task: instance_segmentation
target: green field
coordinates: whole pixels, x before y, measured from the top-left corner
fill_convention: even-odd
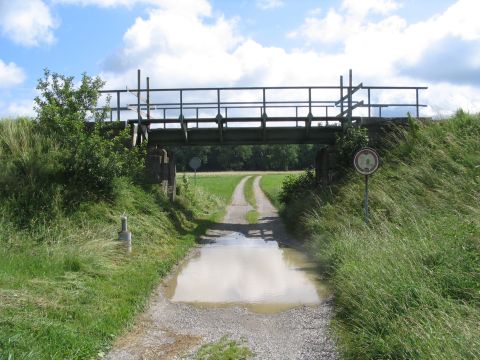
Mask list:
[[[197,186],[201,187],[206,191],[210,193],[214,194],[222,199],[225,204],[229,202],[235,187],[244,176],[240,175],[235,175],[211,175],[197,176]],[[190,180],[193,184],[194,179],[190,176]]]
[[[262,176],[260,183],[261,188],[266,195],[275,207],[280,210],[282,209],[282,205],[279,200],[279,195],[281,190],[281,186],[284,179],[288,176],[292,176],[296,173],[285,173],[281,174],[267,174]]]

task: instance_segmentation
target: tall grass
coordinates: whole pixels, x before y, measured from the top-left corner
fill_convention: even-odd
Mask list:
[[[156,186],[144,188],[134,184],[127,178],[114,178],[112,197],[74,203],[69,210],[65,208],[65,197],[69,195],[64,188],[51,187],[47,180],[53,174],[48,170],[55,165],[56,144],[49,139],[36,134],[30,121],[0,121],[0,182],[2,186],[0,195],[0,359],[95,359],[107,350],[114,338],[132,324],[135,314],[143,309],[152,290],[157,283],[194,243],[196,238],[215,220],[225,202],[222,197],[229,198],[235,186],[234,181],[227,181],[221,192],[222,199],[205,192],[194,194],[180,194],[177,203],[170,203]],[[116,239],[122,213],[128,215],[134,250],[129,255]],[[35,212],[23,212],[22,206],[30,206]]]
[[[459,112],[453,119],[425,124],[414,123],[408,132],[400,132],[389,148],[382,153],[382,166],[370,179],[370,202],[371,224],[367,227],[363,221],[363,178],[353,172],[344,183],[334,188],[325,189],[321,195],[309,195],[291,207],[303,210],[301,225],[310,234],[312,250],[320,261],[327,264],[336,294],[336,315],[334,321],[339,346],[346,359],[480,359],[480,117]],[[291,222],[295,222],[294,213],[290,210]]]

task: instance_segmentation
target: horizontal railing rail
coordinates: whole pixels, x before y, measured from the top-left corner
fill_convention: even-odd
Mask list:
[[[420,109],[428,106],[420,102],[420,91],[428,89],[424,86],[371,86],[360,83],[354,86],[352,80],[352,73],[350,69],[348,83],[344,85],[342,75],[339,85],[323,86],[263,86],[213,87],[159,88],[150,88],[150,82],[148,77],[146,87],[141,86],[140,70],[137,72],[137,88],[132,88],[109,90],[100,90],[101,94],[108,95],[115,100],[116,106],[109,106],[111,121],[116,116],[116,120],[125,120],[130,123],[147,124],[159,123],[168,124],[179,124],[184,127],[193,122],[202,123],[206,122],[227,124],[231,122],[242,123],[261,122],[263,127],[269,121],[285,122],[295,120],[297,125],[304,122],[306,127],[314,121],[340,122],[342,125],[360,117],[382,118],[387,108],[397,108],[398,117],[405,117],[401,109],[410,108],[416,117],[420,118]],[[382,96],[389,90],[402,93],[389,97]],[[136,102],[129,101],[125,104],[126,97],[134,95]],[[136,118],[122,116],[123,113],[136,114]],[[407,98],[410,93],[411,100],[405,102],[401,99]],[[380,102],[381,98],[393,100],[389,102]],[[281,116],[277,116],[279,111],[283,111]],[[292,116],[286,116],[287,110]]]

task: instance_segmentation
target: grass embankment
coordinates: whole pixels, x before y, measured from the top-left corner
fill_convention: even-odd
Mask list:
[[[253,184],[255,177],[256,176],[249,176],[245,183],[244,190],[244,195],[246,200],[253,208],[254,209],[248,211],[245,216],[246,219],[249,224],[254,224],[258,223],[259,214],[256,208],[257,207],[255,195],[254,196]]]
[[[453,119],[414,126],[397,144],[382,154],[382,166],[370,179],[370,203],[371,225],[365,226],[363,216],[363,177],[352,173],[343,184],[324,192],[321,197],[309,195],[286,209],[287,219],[296,223],[295,213],[303,209],[302,225],[311,236],[311,246],[318,259],[327,264],[336,296],[336,314],[334,322],[339,348],[346,359],[480,359],[480,117],[460,113]]]
[[[175,204],[171,204],[157,188],[143,188],[124,178],[114,180],[112,198],[80,202],[68,209],[58,206],[45,217],[40,212],[36,218],[29,219],[28,225],[19,225],[18,218],[23,214],[11,212],[17,198],[2,199],[0,211],[0,359],[82,359],[97,358],[108,348],[114,338],[131,325],[135,315],[144,308],[147,298],[162,276],[182,258],[195,241],[220,215],[219,211],[226,203],[239,179],[230,178],[222,179],[222,187],[209,187],[220,194],[221,199],[201,191],[195,196],[181,195]],[[5,177],[18,176],[12,169],[22,168],[28,173],[37,166],[48,172],[46,165],[55,165],[48,162],[48,147],[38,147],[43,140],[34,136],[25,124],[12,122],[6,126],[21,131],[24,137],[9,141],[5,126],[0,128],[0,158],[2,167],[1,182],[10,184],[13,180]],[[133,251],[128,255],[115,239],[120,226],[119,215],[127,214],[132,235]],[[62,191],[51,202],[64,203]],[[14,149],[11,144],[19,145],[21,151]],[[43,157],[36,156],[46,149]]]

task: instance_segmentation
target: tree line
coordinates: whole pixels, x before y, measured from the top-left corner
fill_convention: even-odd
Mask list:
[[[177,170],[182,171],[189,171],[193,170],[187,165],[192,157],[200,157],[202,164],[198,171],[247,170],[299,170],[313,167],[316,153],[320,148],[320,145],[304,144],[283,144],[281,145],[246,145],[204,146],[190,146],[174,147],[170,148],[175,154],[177,165]]]

